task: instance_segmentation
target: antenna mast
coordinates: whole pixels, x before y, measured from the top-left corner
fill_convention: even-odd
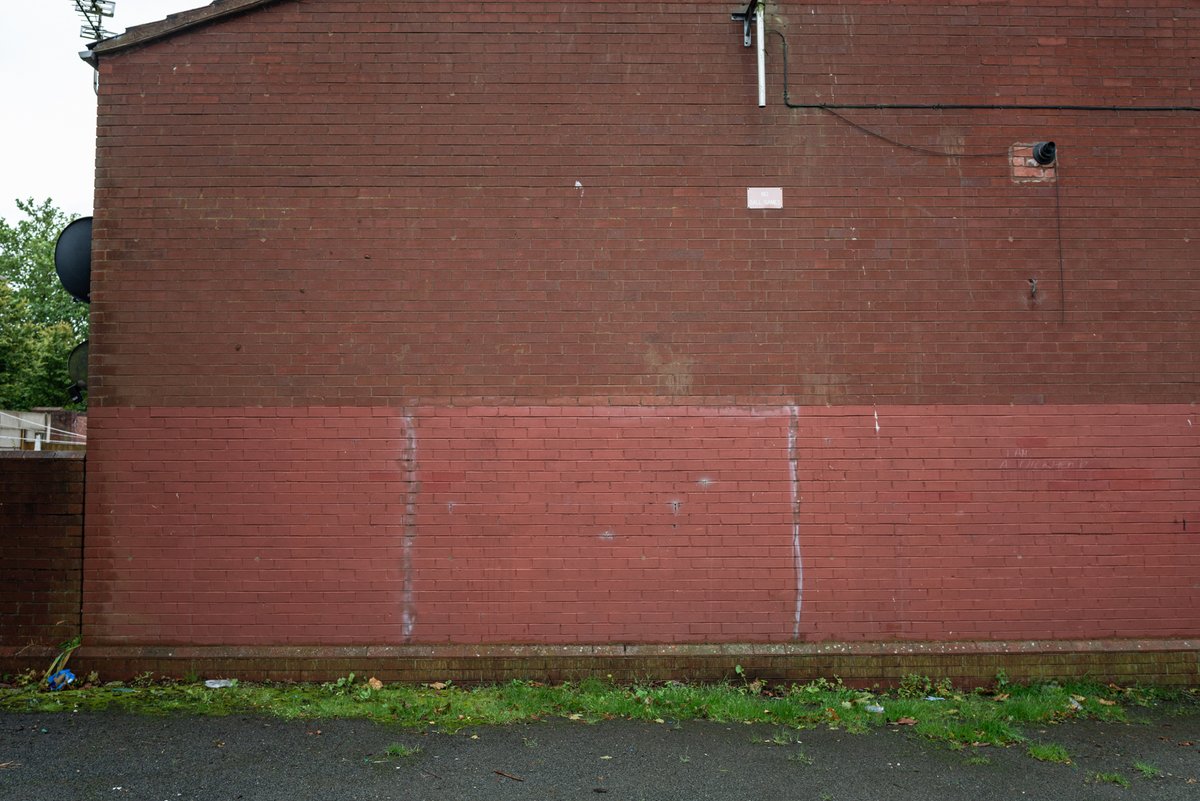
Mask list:
[[[113,32],[103,29],[104,18],[113,18],[115,11],[115,0],[73,0],[75,8],[82,18],[85,24],[81,26],[80,33],[81,38],[96,41],[113,36]]]
[[[731,14],[732,20],[743,22],[743,43],[745,47],[757,46],[758,100],[758,107],[766,107],[765,45],[764,19],[765,11],[763,0],[750,0],[744,11]]]

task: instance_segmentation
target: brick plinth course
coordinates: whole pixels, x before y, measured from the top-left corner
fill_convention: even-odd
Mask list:
[[[730,644],[719,646],[602,645],[592,646],[558,646],[224,647],[98,646],[82,648],[76,661],[87,670],[98,670],[102,676],[127,678],[147,672],[165,676],[236,677],[243,680],[284,680],[327,681],[350,674],[393,682],[424,683],[449,680],[459,684],[493,683],[514,680],[575,681],[592,676],[619,683],[662,680],[739,681],[734,668],[741,666],[744,676],[781,684],[836,677],[855,687],[893,686],[910,674],[950,680],[965,688],[990,685],[1001,672],[1011,681],[1073,679],[1192,687],[1200,682],[1198,663],[1200,648],[1195,641],[1140,640],[1136,641],[975,642],[967,643],[834,643],[773,646]]]

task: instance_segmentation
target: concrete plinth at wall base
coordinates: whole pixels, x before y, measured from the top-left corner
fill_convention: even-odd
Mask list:
[[[989,684],[1001,670],[1013,681],[1083,678],[1106,682],[1185,686],[1200,686],[1200,640],[1151,640],[1022,641],[1018,642],[910,642],[686,645],[620,644],[571,646],[526,645],[282,646],[184,646],[84,645],[71,660],[76,672],[97,670],[104,680],[127,679],[148,671],[157,676],[270,680],[325,681],[352,673],[385,681],[414,683],[451,680],[458,684],[480,684],[522,679],[556,682],[599,676],[620,683],[653,680],[716,681],[733,677],[738,664],[747,676],[781,684],[839,677],[852,686],[892,685],[910,674],[949,679],[964,688]],[[7,670],[12,655],[0,652],[0,670]]]

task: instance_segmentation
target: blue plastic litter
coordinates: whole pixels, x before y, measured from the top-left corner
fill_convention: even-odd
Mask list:
[[[60,690],[74,682],[76,677],[69,669],[63,669],[50,676],[47,680],[49,686],[51,690]]]

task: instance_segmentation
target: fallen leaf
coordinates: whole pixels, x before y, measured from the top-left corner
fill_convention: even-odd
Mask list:
[[[613,759],[613,757],[609,755],[605,755],[598,757],[602,760],[609,760]]]
[[[573,721],[582,720],[583,716],[579,713],[575,713],[568,716],[568,719]]]
[[[1006,693],[1001,693],[994,696],[994,701],[1001,702],[1009,699],[1010,694]]]
[[[916,725],[918,721],[916,719],[909,717],[902,717],[895,721],[894,722],[895,725]]]
[[[1111,700],[1105,699],[1097,699],[1098,703],[1105,706],[1116,706],[1117,702]]]
[[[429,687],[435,690],[441,690],[445,689],[448,685],[442,682],[434,682],[427,685]]]
[[[369,687],[373,690],[379,690],[383,688],[383,683],[375,677],[371,677],[367,683]]]
[[[970,743],[972,747],[990,747],[991,743],[979,741]]]
[[[1071,698],[1078,702],[1082,703],[1086,700],[1085,696],[1071,694]]]
[[[1190,747],[1196,744],[1192,741],[1186,739],[1185,741],[1181,741],[1177,744],[1182,747]]]
[[[664,724],[665,720],[661,718],[657,718],[653,720],[655,721],[654,722],[658,724]]]
[[[21,763],[14,761],[10,761],[8,762],[0,763],[0,769],[7,769],[19,767]]]
[[[470,739],[474,740],[478,740],[480,736],[476,735],[472,735],[471,734]]]

